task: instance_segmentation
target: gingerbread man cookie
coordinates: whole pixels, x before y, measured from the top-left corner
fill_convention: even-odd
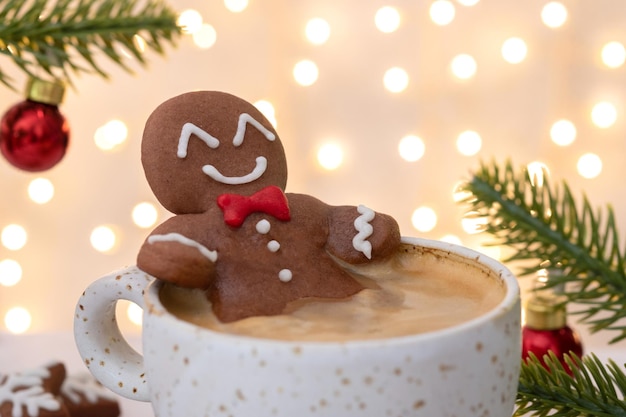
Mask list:
[[[61,388],[60,395],[67,409],[69,417],[80,417],[84,416],[95,417],[116,417],[120,415],[120,408],[116,396],[94,379],[92,375],[88,373],[80,373],[82,374],[69,375],[65,380]]]
[[[48,364],[40,367],[4,375],[0,374],[0,417],[118,417],[120,413],[120,408],[116,397],[102,386],[89,374],[67,375],[65,366],[62,362],[53,361]]]
[[[65,366],[59,362],[54,362],[40,367],[4,375],[0,375],[0,417],[69,417],[68,411],[59,395],[66,373]]]
[[[281,314],[291,302],[308,298],[345,299],[365,288],[339,263],[359,264],[383,258],[391,254],[400,243],[399,227],[393,218],[362,206],[331,206],[309,195],[284,192],[287,179],[287,165],[284,150],[275,129],[253,105],[235,96],[223,92],[201,91],[180,95],[161,104],[147,120],[142,141],[142,162],[148,183],[163,206],[176,215],[154,229],[140,249],[137,259],[138,267],[156,277],[185,287],[205,289],[214,312],[221,321],[228,322],[251,316]]]

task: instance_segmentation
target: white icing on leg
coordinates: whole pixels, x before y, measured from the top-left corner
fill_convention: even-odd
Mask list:
[[[256,166],[249,174],[238,177],[229,177],[222,174],[212,165],[207,165],[203,166],[202,171],[207,175],[213,179],[224,184],[233,185],[239,185],[249,183],[261,177],[267,169],[267,159],[262,156],[256,157]]]
[[[197,242],[178,233],[167,233],[169,234],[160,235],[158,234],[149,236],[147,240],[150,245],[157,242],[175,242],[198,249],[200,253],[210,260],[212,262],[216,262],[218,256],[216,251],[209,250],[209,249]]]
[[[375,212],[363,205],[358,205],[357,210],[361,215],[355,219],[354,226],[358,233],[353,239],[352,243],[355,250],[361,252],[369,259],[371,259],[372,245],[367,239],[373,232],[373,226],[369,223],[375,218]]]

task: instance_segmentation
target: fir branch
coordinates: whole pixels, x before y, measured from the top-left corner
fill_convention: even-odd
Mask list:
[[[574,355],[565,355],[564,358],[568,367],[572,370],[572,376],[567,373],[564,366],[552,351],[549,356],[544,356],[545,368],[536,356],[531,353],[528,359],[522,366],[518,388],[516,417],[529,413],[535,416],[574,417],[583,416],[616,417],[626,417],[626,402],[624,402],[624,394],[626,390],[626,376],[621,368],[612,361],[605,366],[594,354],[581,359]]]
[[[163,55],[165,43],[175,45],[175,38],[180,32],[176,22],[176,13],[159,0],[0,0],[0,53],[11,59],[22,71],[32,77],[41,77],[40,70],[54,78],[62,78],[71,82],[71,74],[86,72],[95,73],[105,78],[110,76],[97,60],[97,54],[107,58],[127,71],[133,72],[126,62],[125,53],[131,55],[142,65],[147,64],[143,55],[144,48]],[[12,79],[0,68],[0,82],[12,88]]]
[[[563,182],[561,186],[551,184],[547,175],[542,178],[531,178],[527,169],[515,170],[509,160],[502,169],[495,162],[490,165],[482,163],[480,168],[458,191],[464,196],[459,202],[468,205],[468,213],[482,221],[485,231],[495,238],[491,244],[509,246],[514,252],[502,262],[526,261],[521,267],[521,275],[528,275],[548,267],[561,273],[549,275],[549,286],[563,286],[568,301],[579,303],[580,310],[573,313],[581,315],[581,321],[589,325],[591,331],[610,330],[619,332],[612,342],[626,338],[626,326],[617,323],[626,316],[626,255],[622,249],[614,214],[610,205],[604,210],[594,210],[586,196],[582,195],[582,205],[578,204],[567,184]]]

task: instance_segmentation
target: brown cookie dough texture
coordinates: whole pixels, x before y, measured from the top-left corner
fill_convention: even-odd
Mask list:
[[[100,385],[96,381],[91,375],[78,376],[66,376],[66,368],[62,362],[52,362],[40,367],[7,374],[0,374],[0,417],[116,417],[120,415],[120,410],[116,397]]]
[[[67,377],[62,386],[60,395],[67,409],[70,417],[116,417],[120,415],[120,408],[116,396],[97,382],[91,374],[87,373],[80,373],[82,374],[71,375]]]
[[[310,298],[345,299],[365,288],[341,266],[338,260],[352,264],[375,261],[391,254],[401,241],[398,225],[391,217],[355,206],[331,206],[306,194],[284,193],[287,179],[287,164],[283,147],[274,126],[251,104],[226,92],[200,91],[179,95],[158,106],[147,120],[142,141],[142,162],[147,180],[155,195],[164,207],[176,215],[158,226],[144,242],[137,256],[137,266],[157,278],[185,287],[205,289],[216,316],[225,322],[252,316],[281,314],[291,302]],[[354,221],[364,217],[367,224],[361,231]],[[365,245],[355,244],[354,238],[368,241]]]

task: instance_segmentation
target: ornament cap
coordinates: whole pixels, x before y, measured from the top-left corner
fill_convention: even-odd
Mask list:
[[[58,81],[48,81],[37,78],[29,78],[26,88],[26,95],[27,99],[38,102],[51,105],[57,105],[61,103],[63,99],[65,91],[65,85]]]
[[[526,327],[538,330],[553,330],[565,327],[567,323],[566,303],[566,298],[553,293],[552,291],[543,289],[534,293],[528,301],[526,307]]]

